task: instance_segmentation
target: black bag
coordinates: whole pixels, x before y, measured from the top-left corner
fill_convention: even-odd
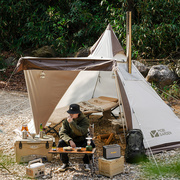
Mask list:
[[[126,137],[126,141],[125,158],[126,162],[131,163],[136,163],[146,159],[145,150],[145,148],[143,142],[143,135],[140,129],[132,129],[134,130],[130,130],[127,134]]]

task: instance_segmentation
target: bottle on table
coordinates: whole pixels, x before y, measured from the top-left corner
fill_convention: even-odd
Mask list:
[[[40,127],[40,131],[43,131],[43,127],[41,122]]]
[[[22,127],[21,132],[22,130],[22,137],[23,139],[27,139],[29,131],[28,130],[28,126],[25,124],[23,124]]]
[[[56,147],[55,138],[53,138],[52,150],[55,151],[56,151]]]
[[[40,133],[39,131],[40,138],[43,138],[43,127],[41,122],[40,127]]]
[[[26,130],[28,133],[28,127],[25,123],[24,125],[23,123],[21,131]]]

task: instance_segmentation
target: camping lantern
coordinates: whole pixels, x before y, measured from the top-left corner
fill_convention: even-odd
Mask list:
[[[92,151],[92,146],[90,145],[91,143],[91,139],[93,139],[89,136],[85,139],[87,139],[87,142],[86,151]]]
[[[45,78],[45,72],[43,70],[40,74],[40,78],[43,79]]]

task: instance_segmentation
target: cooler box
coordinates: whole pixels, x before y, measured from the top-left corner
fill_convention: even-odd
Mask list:
[[[49,161],[53,160],[52,159],[52,154],[48,154],[52,147],[53,139],[51,138],[46,138],[40,139],[42,138],[34,139],[30,138],[26,139],[23,139],[19,137],[15,141],[15,148],[16,162],[19,163],[28,162],[35,159],[40,158],[45,158]]]
[[[99,174],[107,176],[111,178],[115,175],[120,174],[118,173],[123,173],[124,171],[124,156],[121,156],[120,158],[108,160],[102,157],[98,159],[99,167]]]
[[[120,146],[117,144],[113,144],[115,145],[109,145],[103,146],[103,156],[105,159],[109,159],[120,158],[121,154],[120,150]]]

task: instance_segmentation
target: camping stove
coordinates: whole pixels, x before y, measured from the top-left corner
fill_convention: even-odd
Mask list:
[[[44,176],[45,172],[45,166],[42,162],[42,159],[35,159],[37,160],[29,161],[28,166],[26,166],[26,173],[30,178],[34,178],[42,176]]]

